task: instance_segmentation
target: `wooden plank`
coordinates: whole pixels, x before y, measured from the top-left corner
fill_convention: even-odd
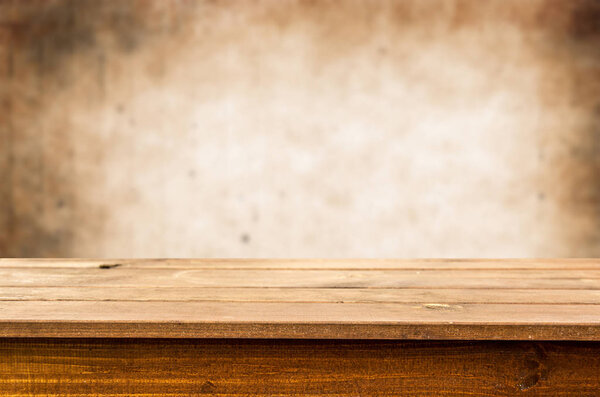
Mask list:
[[[600,343],[531,342],[302,341],[276,340],[200,340],[46,339],[42,340],[2,339],[0,343],[0,394],[7,396],[192,396],[201,395],[230,396],[362,396],[440,396],[444,395],[511,396],[593,396],[600,390]]]
[[[23,267],[7,260],[0,270],[0,337],[88,337],[304,338],[484,339],[600,340],[600,269],[523,268],[501,269],[498,261],[488,268],[398,268],[316,269],[320,261],[302,262],[303,268],[290,269],[284,261],[271,261],[284,267],[256,269],[256,262],[231,260],[228,268],[208,267],[185,268],[185,263],[199,264],[205,261],[149,261],[155,265],[136,267],[95,260],[72,260],[73,266],[56,266],[58,260],[22,261]],[[379,261],[357,261],[362,266],[378,266]],[[341,267],[353,261],[332,261]],[[395,262],[412,267],[413,261]],[[246,263],[248,267],[233,267],[237,263]],[[435,264],[440,261],[416,261]],[[582,259],[581,263],[597,263]]]
[[[453,305],[433,302],[425,304],[362,303],[291,303],[223,302],[63,302],[15,301],[0,303],[0,336],[5,337],[183,337],[206,338],[224,337],[247,338],[309,338],[408,339],[502,339],[519,340],[524,339],[557,340],[565,339],[600,340],[600,308],[596,305],[581,305],[475,304]]]
[[[250,289],[246,288],[174,287],[47,287],[1,287],[0,292],[0,301],[158,301],[182,302],[189,301],[261,302],[285,302],[374,303],[378,302],[399,303],[429,303],[433,302],[454,303],[489,303],[567,304],[600,304],[600,290],[502,289],[382,289],[368,288],[364,289],[326,288],[262,288]]]
[[[170,322],[154,323],[108,322],[21,321],[0,323],[0,336],[11,338],[118,338],[125,339],[148,338],[183,338],[206,339],[226,338],[241,339],[299,339],[375,340],[505,340],[568,341],[598,341],[598,325],[572,324],[567,325],[555,324],[484,324],[442,324],[408,323],[386,324],[372,323],[358,324],[300,323],[296,324],[282,323],[200,323]]]
[[[600,270],[556,270],[552,272],[546,272],[542,270],[488,270],[484,271],[472,270],[434,270],[424,271],[402,270],[380,270],[376,271],[356,270],[243,270],[217,269],[187,270],[153,269],[133,269],[121,268],[107,269],[41,268],[37,269],[25,268],[2,268],[0,272],[0,287],[12,286],[55,287],[85,286],[106,287],[116,286],[131,287],[161,286],[168,287],[245,287],[258,288],[283,287],[304,288],[500,288],[507,289],[522,288],[571,289],[600,289]]]
[[[493,270],[540,269],[545,271],[554,270],[600,270],[600,259],[596,258],[530,259],[267,259],[113,259],[40,258],[0,258],[0,268],[24,267],[37,268],[41,267],[60,268],[70,267],[75,268],[121,267],[147,269],[159,268],[174,269],[311,269],[325,270],[364,269],[402,269],[407,270],[450,269]]]

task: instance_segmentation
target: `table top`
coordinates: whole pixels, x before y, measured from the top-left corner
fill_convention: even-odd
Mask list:
[[[7,337],[273,338],[378,339],[533,340],[600,340],[600,259],[550,259],[504,260],[430,259],[406,260],[150,259],[89,260],[85,259],[0,259],[0,337]]]

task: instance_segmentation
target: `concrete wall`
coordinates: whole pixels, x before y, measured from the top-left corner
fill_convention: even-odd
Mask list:
[[[431,257],[596,256],[600,249],[600,1],[571,0],[243,1],[0,1],[0,256],[157,257]]]

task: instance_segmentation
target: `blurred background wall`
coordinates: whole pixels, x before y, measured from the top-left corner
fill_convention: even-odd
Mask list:
[[[508,257],[595,256],[600,254],[600,0],[559,0],[237,1],[0,1],[0,256],[121,257]]]

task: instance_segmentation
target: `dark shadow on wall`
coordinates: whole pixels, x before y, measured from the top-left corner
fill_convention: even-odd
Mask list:
[[[555,56],[562,60],[563,69],[558,73],[563,73],[568,89],[563,93],[548,91],[541,93],[549,103],[556,101],[556,95],[566,95],[563,99],[573,110],[581,115],[576,129],[566,130],[559,136],[551,138],[555,150],[547,151],[549,168],[547,175],[548,192],[556,198],[560,215],[560,238],[564,240],[570,249],[568,255],[578,257],[593,257],[600,256],[600,0],[582,0],[567,2],[553,0],[544,10],[540,23],[549,20],[564,20],[550,36],[555,41],[548,44]]]
[[[82,69],[92,68],[93,81],[75,102],[101,102],[107,86],[104,66],[106,57],[129,56],[159,35],[169,35],[163,31],[164,24],[156,24],[157,19],[165,20],[165,11],[174,11],[167,15],[171,29],[177,29],[176,21],[184,12],[185,5],[177,9],[170,7],[156,7],[144,1],[86,1],[64,0],[50,1],[40,0],[24,1],[0,0],[0,96],[2,108],[0,115],[0,232],[0,257],[48,257],[72,255],[74,242],[73,224],[84,224],[88,234],[101,236],[103,231],[104,208],[88,206],[78,200],[78,179],[71,126],[76,115],[68,113],[73,110],[66,105],[61,109],[61,93],[69,88]],[[83,139],[91,150],[90,163],[96,162],[107,148],[99,145],[95,136],[90,134]],[[67,66],[76,56],[83,57],[90,61],[79,65],[79,70]]]

